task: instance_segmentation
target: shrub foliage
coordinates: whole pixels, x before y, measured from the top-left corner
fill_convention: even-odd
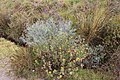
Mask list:
[[[66,78],[70,77],[70,75],[72,76],[74,72],[78,70],[77,65],[76,67],[76,62],[80,61],[80,58],[84,56],[83,55],[85,56],[85,54],[83,54],[82,50],[79,44],[77,43],[80,43],[82,39],[81,40],[80,36],[76,36],[75,32],[76,30],[72,28],[72,22],[70,21],[65,21],[61,19],[62,20],[56,20],[52,18],[48,18],[50,19],[43,21],[44,20],[40,20],[35,23],[31,26],[28,27],[25,31],[26,34],[23,36],[27,42],[28,45],[30,45],[30,49],[31,48],[29,52],[32,56],[31,56],[33,60],[34,60],[32,64],[34,65],[34,69],[36,73],[42,73],[40,72],[41,70],[44,71],[46,73],[46,77],[49,79],[55,79]]]

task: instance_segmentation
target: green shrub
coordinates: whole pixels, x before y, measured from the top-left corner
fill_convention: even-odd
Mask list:
[[[22,75],[25,76],[26,69],[27,67],[27,72],[33,70],[34,70],[34,74],[35,73],[39,76],[41,76],[41,71],[45,74],[44,77],[50,79],[62,79],[60,78],[66,79],[73,76],[74,74],[78,69],[76,65],[76,62],[80,61],[80,58],[85,56],[86,54],[82,51],[82,47],[77,43],[81,42],[82,38],[81,40],[80,36],[76,36],[75,32],[76,30],[72,28],[72,22],[70,21],[65,21],[61,19],[62,20],[56,20],[52,18],[47,19],[49,20],[40,20],[33,24],[33,25],[29,27],[24,31],[26,32],[25,36],[23,36],[27,42],[28,45],[30,45],[30,48],[27,55],[28,57],[28,62],[27,60],[23,62],[24,61],[20,61],[16,64],[14,64],[14,61],[16,61],[21,58],[22,59],[24,60],[20,54],[14,56],[17,56],[17,60],[16,58],[14,59],[13,60],[14,67],[13,70],[18,68],[18,63],[21,67],[17,70],[14,70]],[[28,63],[29,61],[30,63],[30,64]],[[25,56],[24,54],[23,56]]]

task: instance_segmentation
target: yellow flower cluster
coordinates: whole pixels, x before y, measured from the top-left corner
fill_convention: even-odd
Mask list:
[[[76,61],[79,61],[80,59],[81,58],[76,58]]]

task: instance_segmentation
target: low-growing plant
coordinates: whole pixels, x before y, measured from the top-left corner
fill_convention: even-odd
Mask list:
[[[113,74],[105,73],[104,74],[98,71],[99,72],[94,72],[94,70],[86,69],[79,69],[75,75],[74,73],[74,78],[70,78],[66,80],[114,80],[116,79],[112,76],[111,75]]]
[[[16,51],[17,54],[15,54],[12,56],[11,57],[11,68],[13,69],[12,72],[15,73],[16,76],[19,77],[30,77],[29,74],[31,74],[30,70],[31,72],[33,67],[31,57],[27,49],[23,48],[21,48],[21,49]]]
[[[86,55],[83,51],[82,53],[82,47],[77,43],[81,42],[82,38],[81,40],[80,36],[76,36],[75,32],[76,30],[72,28],[72,22],[70,21],[65,21],[61,19],[62,20],[56,20],[52,18],[48,18],[50,19],[44,21],[42,20],[37,21],[36,23],[31,26],[27,26],[29,27],[25,30],[26,34],[23,36],[27,42],[28,46],[29,44],[31,48],[29,53],[32,55],[32,59],[34,60],[32,64],[34,65],[34,71],[38,73],[42,73],[39,71],[42,70],[46,73],[46,78],[51,79],[62,79],[60,78],[66,79],[74,74],[74,72],[78,70],[77,65],[76,67],[76,62],[81,60],[80,59],[80,58]],[[38,58],[35,58],[36,57]]]

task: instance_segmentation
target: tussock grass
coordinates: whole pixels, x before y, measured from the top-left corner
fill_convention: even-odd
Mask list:
[[[5,38],[0,38],[0,58],[8,57],[9,56],[10,58],[10,55],[16,54],[16,50],[19,50],[21,48],[19,47],[13,43],[4,39]]]

